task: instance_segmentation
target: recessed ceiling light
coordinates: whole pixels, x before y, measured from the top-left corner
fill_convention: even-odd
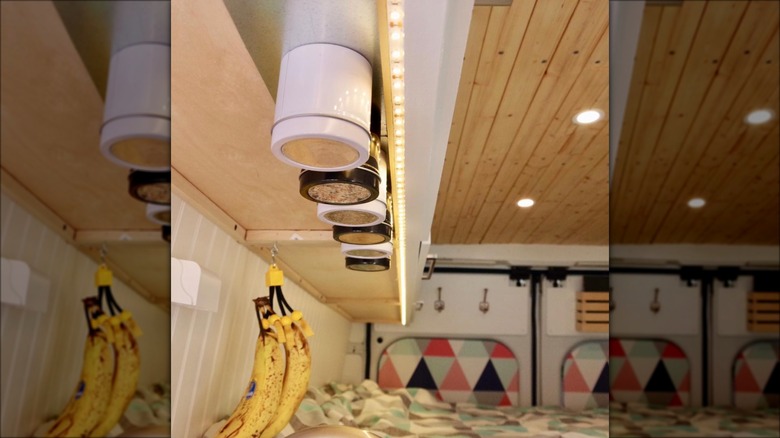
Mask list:
[[[752,125],[756,125],[763,124],[771,120],[774,115],[772,111],[768,109],[761,109],[750,112],[745,118],[745,122]]]
[[[533,206],[535,202],[531,199],[529,198],[520,199],[517,203],[518,206],[522,208],[527,208]]]
[[[688,206],[692,208],[699,208],[703,207],[706,203],[706,201],[702,198],[700,198],[696,197],[698,198],[693,198],[688,201]]]
[[[581,125],[594,123],[599,120],[604,116],[603,112],[599,110],[591,109],[592,110],[588,110],[578,113],[574,118],[574,122]]]

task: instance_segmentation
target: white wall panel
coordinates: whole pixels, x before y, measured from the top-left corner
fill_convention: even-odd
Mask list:
[[[255,344],[259,331],[252,298],[268,294],[264,277],[269,265],[233,239],[191,206],[174,195],[172,206],[172,256],[181,259],[192,260],[213,273],[222,281],[218,312],[210,312],[173,305],[171,317],[172,337],[171,356],[173,373],[172,390],[172,437],[199,437],[213,423],[230,415],[244,392],[252,368]],[[310,340],[312,352],[312,373],[311,386],[318,386],[328,382],[341,380],[350,331],[350,323],[340,315],[314,298],[292,282],[286,281],[283,287],[285,297],[296,308],[301,310],[316,334]]]
[[[702,406],[702,364],[701,303],[700,286],[688,287],[683,284],[677,275],[627,274],[612,274],[610,279],[612,288],[612,297],[615,307],[610,319],[610,333],[611,337],[631,338],[662,339],[674,342],[684,351],[689,360],[691,369],[691,406]],[[657,314],[650,311],[655,287],[659,288],[659,301],[662,307]]]
[[[2,235],[0,239],[3,257],[22,260],[50,280],[48,312],[40,313],[9,305],[2,305],[0,380],[2,421],[0,427],[0,436],[27,436],[47,418],[57,415],[71,395],[80,373],[84,344],[87,331],[81,298],[95,294],[94,275],[97,265],[19,206],[4,193],[0,197],[1,225]],[[169,315],[144,299],[118,280],[114,280],[113,290],[118,302],[132,312],[145,335],[138,340],[142,359],[140,384],[170,381],[169,341]]]
[[[542,364],[538,368],[540,375],[540,405],[560,405],[562,401],[561,384],[562,365],[565,355],[576,345],[587,340],[607,340],[609,333],[584,333],[576,330],[576,292],[583,290],[583,276],[568,276],[561,288],[553,288],[551,282],[545,279],[542,284],[541,320],[542,330],[538,355]]]

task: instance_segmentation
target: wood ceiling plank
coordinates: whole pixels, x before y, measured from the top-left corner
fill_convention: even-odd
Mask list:
[[[778,168],[776,164],[780,152],[778,136],[780,132],[776,124],[772,130],[761,130],[753,135],[743,137],[741,143],[745,145],[744,151],[756,151],[744,157],[734,157],[721,164],[710,180],[714,183],[711,189],[704,192],[703,197],[709,201],[701,211],[690,213],[700,215],[701,219],[695,223],[685,223],[676,229],[676,233],[670,238],[693,242],[707,242],[709,235],[721,235],[724,240],[735,237],[740,234],[740,228],[749,228],[756,219],[754,212],[770,209],[777,210],[777,192]],[[734,215],[733,211],[739,211],[740,215]]]
[[[536,196],[531,192],[530,198],[543,200],[549,203],[562,204],[568,197],[581,183],[594,177],[593,173],[598,162],[608,155],[608,149],[605,142],[608,141],[608,125],[604,124],[599,127],[591,126],[578,129],[570,138],[569,142],[584,145],[583,150],[579,155],[573,156],[560,155],[560,163],[553,163],[553,167],[559,167],[559,174],[546,185],[540,185]],[[560,235],[569,233],[564,226],[556,221],[550,221],[549,212],[541,209],[537,211],[535,206],[530,209],[526,219],[519,220],[517,216],[517,207],[499,212],[493,225],[488,234],[495,233],[493,239],[498,242],[513,241],[540,243],[551,243],[550,241],[528,240],[534,228],[529,228],[529,224],[539,225],[544,224],[545,228],[556,229],[555,234]],[[586,194],[589,203],[596,202],[598,197],[606,193],[607,185],[601,191]],[[603,245],[608,243],[608,234],[601,237]],[[602,213],[608,215],[606,208]],[[598,129],[594,135],[593,128]],[[540,234],[535,236],[540,239]],[[514,213],[511,217],[508,213]]]
[[[691,177],[687,183],[677,191],[677,198],[670,204],[670,211],[658,229],[653,240],[661,242],[673,242],[677,239],[685,239],[685,235],[694,229],[702,229],[701,220],[716,218],[706,213],[696,216],[689,215],[679,216],[680,212],[688,210],[686,204],[688,199],[699,196],[714,201],[718,193],[731,185],[738,189],[742,187],[737,179],[730,175],[732,169],[744,175],[752,170],[749,162],[761,164],[776,154],[777,144],[776,137],[765,143],[767,126],[750,129],[741,121],[748,109],[753,107],[756,97],[776,102],[778,97],[778,88],[773,94],[760,96],[745,94],[740,105],[733,105],[727,118],[722,121],[715,130],[716,134],[708,145],[708,149],[690,172]],[[761,94],[766,91],[766,87],[760,87],[757,92]],[[728,124],[727,120],[737,121]],[[725,183],[726,187],[720,184]]]
[[[572,189],[567,197],[562,202],[554,203],[555,207],[548,215],[529,219],[526,223],[522,224],[511,241],[519,243],[544,242],[557,242],[582,225],[584,218],[590,217],[594,209],[601,209],[602,215],[608,208],[608,148],[604,148],[601,160],[593,168],[603,170],[599,172],[590,172],[575,185],[571,185]],[[543,226],[549,222],[555,223],[553,227]]]
[[[473,11],[458,90],[442,175],[438,193],[432,228],[432,237],[434,241],[438,241],[444,208],[446,200],[446,190],[450,183],[453,168],[455,164],[464,122],[469,105],[476,72],[491,12],[496,7],[496,13],[505,14],[508,8],[504,7],[476,6]]]
[[[535,9],[517,57],[513,70],[478,164],[474,179],[465,198],[452,243],[461,243],[478,239],[470,235],[475,225],[479,229],[472,234],[483,235],[491,221],[478,221],[478,217],[486,213],[492,217],[497,210],[484,206],[487,201],[494,207],[511,195],[502,186],[494,183],[517,180],[524,165],[515,163],[526,163],[528,168],[525,174],[549,165],[550,159],[561,147],[562,142],[542,142],[544,127],[548,126],[585,66],[589,64],[590,57],[599,45],[603,45],[603,52],[597,61],[606,63],[608,59],[608,43],[603,42],[607,38],[608,6],[605,2],[583,1],[568,3],[574,8],[571,13],[565,8],[558,10]],[[602,82],[608,82],[607,70],[603,69]],[[569,123],[573,114],[565,118]],[[584,109],[581,101],[578,109]]]
[[[0,159],[3,169],[70,226],[76,229],[106,230],[119,229],[154,230],[160,227],[145,218],[145,205],[130,197],[127,192],[127,170],[108,161],[99,151],[100,128],[103,114],[103,102],[56,9],[51,2],[1,2],[2,66],[0,88],[3,109],[1,119],[3,128],[0,132]]]
[[[561,84],[562,90],[570,88],[561,105],[556,105],[556,99],[544,94],[537,95],[531,108],[537,114],[545,113],[544,123],[531,124],[529,128],[521,128],[518,138],[527,138],[530,145],[537,139],[537,146],[526,148],[526,156],[518,159],[522,163],[520,175],[514,180],[507,176],[499,176],[479,215],[488,223],[481,242],[488,243],[503,242],[516,234],[517,229],[512,220],[515,214],[514,201],[527,196],[534,200],[543,199],[539,193],[547,193],[546,183],[553,183],[568,192],[573,186],[567,187],[562,181],[577,182],[563,178],[553,178],[561,169],[561,162],[568,163],[565,172],[573,171],[581,160],[580,155],[585,148],[600,148],[599,157],[608,151],[608,138],[601,139],[605,142],[595,146],[592,140],[608,120],[589,126],[578,126],[571,121],[574,114],[585,108],[608,108],[608,64],[604,61],[608,56],[608,32],[604,28],[598,46],[587,56],[585,66],[575,70],[579,72],[573,84]],[[500,192],[505,193],[503,199],[492,196]],[[571,56],[571,46],[562,53]],[[553,201],[545,194],[544,200]],[[556,156],[563,160],[556,163]],[[504,208],[496,209],[497,204]],[[504,165],[501,172],[509,166]],[[609,239],[605,234],[604,241]],[[549,178],[544,178],[546,172]]]
[[[757,3],[752,3],[749,8],[727,54],[726,53],[699,112],[694,119],[691,127],[667,175],[663,180],[663,185],[652,204],[653,208],[647,218],[642,231],[642,241],[651,241],[667,214],[669,209],[699,192],[701,184],[711,179],[707,176],[715,165],[706,164],[724,158],[732,142],[722,142],[719,138],[735,138],[736,133],[726,134],[717,130],[727,127],[732,131],[742,128],[730,121],[742,118],[744,105],[755,105],[756,93],[765,94],[770,81],[776,82],[776,69],[769,69],[759,63],[778,53],[778,34],[769,27],[757,26],[762,16],[773,20],[772,10],[756,7]],[[774,8],[774,19],[777,24],[777,8]],[[713,142],[722,144],[722,148],[714,147]]]
[[[658,30],[653,42],[641,40],[640,44],[652,44],[653,48],[640,99],[639,110],[636,117],[637,123],[641,123],[642,129],[628,130],[620,136],[624,139],[623,144],[632,143],[630,151],[619,149],[618,158],[627,167],[623,173],[623,182],[614,194],[616,197],[614,217],[626,218],[626,225],[611,231],[610,237],[622,242],[627,230],[627,225],[643,218],[637,218],[633,212],[641,181],[650,162],[668,110],[677,87],[670,81],[680,78],[700,20],[705,10],[706,2],[685,2],[680,7],[664,8]],[[632,138],[624,137],[630,130]]]
[[[723,58],[739,25],[747,5],[745,2],[711,2],[707,5],[694,40],[688,52],[686,61],[669,106],[663,114],[663,118],[652,119],[651,123],[659,124],[658,137],[652,140],[656,144],[649,143],[644,146],[652,151],[639,183],[632,214],[635,219],[629,223],[624,234],[624,239],[649,244],[649,239],[640,240],[641,232],[646,219],[654,205],[655,199],[680,149],[696,115],[709,109],[701,107],[718,69],[718,64]],[[661,87],[668,90],[672,87]]]
[[[460,139],[452,176],[448,185],[445,203],[441,216],[442,224],[439,231],[441,242],[450,242],[460,217],[464,197],[472,183],[478,162],[483,151],[484,144],[494,120],[521,43],[529,27],[529,20],[535,8],[535,2],[531,1],[513,2],[507,14],[492,13],[483,45],[465,121],[462,135]],[[545,10],[559,4],[560,0],[546,2],[541,2],[539,6],[540,10]]]

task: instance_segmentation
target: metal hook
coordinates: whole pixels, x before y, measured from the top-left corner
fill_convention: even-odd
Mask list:
[[[483,301],[479,303],[479,310],[483,313],[487,313],[489,310],[489,304],[486,299],[487,297],[488,289],[484,287],[483,300]]]
[[[100,258],[101,264],[105,264],[105,262],[107,251],[107,247],[105,242],[103,242],[100,249]]]
[[[653,313],[657,313],[659,312],[661,308],[661,304],[658,300],[659,288],[655,288],[654,293],[654,298],[650,305],[650,309]]]
[[[272,265],[276,265],[276,255],[277,255],[279,251],[278,249],[277,242],[274,242],[273,246],[271,250]]]

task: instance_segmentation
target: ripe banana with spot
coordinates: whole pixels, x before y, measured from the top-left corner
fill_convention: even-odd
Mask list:
[[[217,438],[256,438],[271,420],[279,406],[283,383],[284,371],[284,363],[277,335],[265,324],[256,342],[255,359],[250,381],[246,391],[238,405],[218,434]]]
[[[285,351],[286,359],[286,367],[282,389],[281,400],[274,418],[260,435],[260,438],[271,438],[277,435],[290,421],[307,392],[311,370],[311,352],[302,328],[295,324],[290,324],[292,334],[286,335]],[[295,311],[293,317],[295,320]]]
[[[106,412],[110,395],[113,372],[113,367],[111,353],[111,338],[108,318],[100,309],[100,305],[97,297],[88,297],[83,300],[89,326],[89,333],[86,340],[80,379],[75,391],[68,404],[60,415],[47,432],[47,437],[79,437],[86,436],[98,423]]]
[[[135,394],[140,370],[140,358],[138,346],[136,339],[141,334],[134,322],[131,313],[126,310],[117,315],[110,318],[110,325],[114,332],[114,365],[113,380],[111,387],[110,399],[105,414],[95,428],[90,432],[89,437],[105,437],[121,418]]]

